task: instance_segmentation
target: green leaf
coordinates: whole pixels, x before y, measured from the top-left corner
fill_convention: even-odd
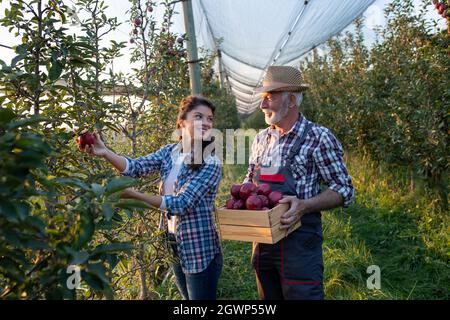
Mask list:
[[[26,241],[24,246],[27,248],[34,250],[44,250],[49,248],[49,246],[46,242],[42,241],[34,240],[28,240],[30,241]]]
[[[18,62],[26,58],[27,55],[25,54],[20,54],[18,55],[12,59],[11,63],[11,67],[14,68]]]
[[[111,253],[122,251],[130,252],[133,248],[132,244],[127,242],[124,242],[120,243],[116,243],[104,244],[97,246],[94,250],[91,255],[94,256],[95,254],[95,256],[100,254]]]
[[[114,205],[116,206],[114,207],[125,209],[150,209],[153,207],[148,204],[142,201],[131,199],[124,199],[126,200],[122,200]]]
[[[89,286],[91,288],[96,291],[102,291],[103,289],[103,284],[101,280],[96,276],[82,270],[81,275],[82,280],[86,282]]]
[[[95,47],[83,42],[75,42],[71,44],[73,45],[71,46],[77,47],[81,47],[92,51],[93,52],[95,51]]]
[[[20,220],[23,221],[28,217],[30,209],[30,206],[26,203],[16,203],[15,205],[16,211]]]
[[[41,220],[38,218],[33,216],[29,216],[26,221],[30,225],[35,229],[41,233],[45,233],[45,223]]]
[[[53,180],[53,181],[59,184],[72,186],[77,187],[86,191],[90,191],[90,187],[85,183],[78,179],[72,178],[57,178]]]
[[[0,108],[0,123],[7,123],[9,122],[16,117],[15,113],[10,109],[4,108]]]
[[[109,280],[110,281],[106,274],[106,271],[102,263],[97,263],[93,264],[88,264],[86,270],[89,274],[97,276],[104,284],[109,284]]]
[[[4,216],[9,222],[16,222],[16,224],[19,220],[18,214],[16,208],[12,203],[8,202],[4,203],[0,203],[0,216]]]
[[[105,190],[104,189],[102,186],[96,183],[92,183],[91,185],[91,189],[92,191],[98,198],[102,196]]]
[[[116,179],[110,181],[106,187],[105,192],[106,195],[110,195],[114,193],[125,189],[133,186],[138,182],[134,179],[126,177],[125,177],[124,178],[120,178]]]
[[[79,248],[83,246],[89,242],[92,238],[95,229],[94,220],[93,214],[90,208],[87,208],[85,212],[81,213],[80,214],[80,218],[79,222],[77,226],[77,230],[75,240],[76,247]]]
[[[49,73],[49,78],[51,81],[55,81],[59,79],[63,70],[63,66],[58,60],[54,60],[50,68]]]
[[[7,127],[11,130],[21,127],[27,126],[39,123],[40,122],[47,121],[51,120],[50,119],[39,116],[31,116],[33,117],[18,120],[13,122],[9,123]]]
[[[102,213],[106,220],[109,221],[110,221],[114,214],[114,210],[111,204],[109,203],[104,203],[102,206]]]
[[[89,258],[89,253],[86,251],[81,251],[73,250],[73,249],[69,247],[70,248],[66,248],[67,253],[68,253],[72,256],[72,260],[70,262],[71,265],[80,265],[86,262]]]

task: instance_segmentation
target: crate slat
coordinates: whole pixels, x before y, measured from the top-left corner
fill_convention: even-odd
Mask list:
[[[221,234],[223,239],[230,240],[235,240],[247,242],[272,243],[272,236],[270,228],[266,228],[246,226],[226,225],[221,225]]]
[[[301,226],[301,220],[300,220],[294,224],[290,229],[285,230],[281,230],[279,229],[280,223],[281,222],[279,222],[271,228],[271,231],[273,243],[275,243],[284,238],[292,232],[297,229]]]
[[[270,228],[270,221],[268,215],[261,211],[234,210],[229,210],[221,208],[217,210],[220,223],[226,225],[256,226],[257,227],[265,227]]]
[[[222,239],[273,244],[277,242],[296,229],[302,224],[299,220],[290,230],[280,230],[279,228],[281,215],[289,209],[289,204],[280,204],[269,210],[262,211],[244,210],[232,210],[222,207],[217,209],[220,231]]]

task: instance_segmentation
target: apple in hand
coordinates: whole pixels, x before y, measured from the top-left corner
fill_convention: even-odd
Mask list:
[[[87,144],[88,145],[93,145],[95,142],[95,138],[94,134],[90,133],[84,133],[77,138],[76,142],[78,145],[80,149],[84,150]]]

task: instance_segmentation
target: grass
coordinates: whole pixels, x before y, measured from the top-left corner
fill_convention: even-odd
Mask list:
[[[440,212],[436,206],[435,197],[419,184],[415,191],[410,191],[406,171],[400,168],[394,170],[381,166],[377,166],[369,160],[354,155],[347,158],[346,162],[357,192],[356,201],[348,208],[323,212],[325,280],[325,293],[327,299],[450,299],[450,220],[448,212]],[[250,263],[251,243],[224,240],[223,244],[224,254],[224,267],[219,284],[219,299],[257,299],[255,277]],[[220,188],[217,202],[223,204],[228,195],[230,184],[244,179],[246,166],[237,166],[225,165],[224,175]],[[371,265],[378,265],[381,271],[381,290],[371,290],[367,288],[367,268]]]

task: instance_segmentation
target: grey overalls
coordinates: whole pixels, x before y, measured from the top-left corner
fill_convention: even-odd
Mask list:
[[[302,226],[275,244],[254,243],[252,258],[252,263],[255,268],[259,295],[261,299],[324,299],[323,286],[322,230],[321,217],[320,211],[303,215],[301,219]],[[259,167],[255,168],[255,183],[267,183],[271,185],[272,190],[280,191],[285,195],[296,195],[295,180],[292,174],[291,164],[295,155],[297,155],[313,123],[308,122],[302,134],[298,137],[285,160],[285,166],[281,165],[275,175],[275,179],[265,175],[261,175]]]

